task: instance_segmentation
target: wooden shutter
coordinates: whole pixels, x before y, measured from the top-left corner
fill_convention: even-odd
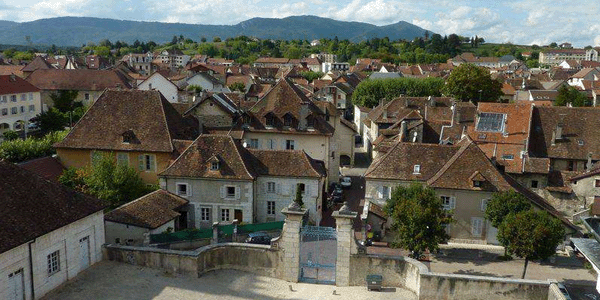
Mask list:
[[[156,168],[155,163],[156,165],[155,155],[148,155],[150,164],[150,171],[155,172]]]
[[[279,195],[283,194],[282,193],[282,188],[280,183],[276,183],[276,193]]]
[[[312,196],[314,197],[318,197],[318,192],[319,186],[318,181],[316,185],[315,185],[311,188]]]
[[[304,197],[310,197],[311,195],[311,185],[309,184],[304,184],[305,186]]]
[[[450,197],[450,209],[455,209],[456,205],[456,197]]]
[[[140,171],[144,171],[145,170],[145,166],[144,155],[138,155],[138,167]]]
[[[290,195],[289,188],[290,185],[286,184],[282,184],[282,194],[288,196],[286,195]]]
[[[221,186],[220,189],[221,198],[225,198],[226,196],[226,188],[225,186]]]
[[[379,199],[383,198],[383,186],[378,186],[377,188],[378,198],[381,198]]]
[[[268,183],[264,183],[260,185],[260,193],[262,194],[266,194],[266,193],[268,189]]]
[[[235,186],[235,199],[239,200],[241,197],[241,190],[239,186]]]

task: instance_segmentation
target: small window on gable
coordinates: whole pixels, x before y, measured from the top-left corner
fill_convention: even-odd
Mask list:
[[[310,115],[306,118],[307,126],[307,127],[312,128],[314,127],[315,121],[313,116],[311,115]]]
[[[476,187],[481,187],[482,185],[482,181],[478,180],[474,180],[473,182],[473,186]]]
[[[214,171],[217,170],[219,170],[220,166],[220,164],[217,160],[216,162],[211,162],[211,166],[210,169]]]
[[[419,165],[414,165],[413,169],[413,173],[416,174],[420,174],[421,168],[421,166]]]
[[[274,122],[275,122],[273,114],[270,113],[265,116],[266,120],[265,119],[266,123],[265,122],[266,126],[274,126]]]
[[[584,141],[582,140],[578,140],[578,144],[579,146],[583,146],[584,145]]]
[[[134,132],[130,129],[122,133],[122,143],[127,144],[133,144],[138,142],[137,138]]]
[[[290,114],[286,114],[284,117],[284,126],[289,127],[291,127],[293,122],[293,118]]]
[[[502,159],[507,160],[512,160],[514,159],[514,155],[512,154],[504,154],[503,156],[502,154]]]

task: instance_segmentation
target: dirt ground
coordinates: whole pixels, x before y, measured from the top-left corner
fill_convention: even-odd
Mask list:
[[[339,287],[328,285],[318,285],[299,283],[291,283],[281,280],[238,271],[226,270],[211,272],[199,278],[184,277],[159,270],[108,261],[103,261],[93,266],[80,274],[76,278],[43,297],[42,300],[84,300],[93,299],[126,300],[135,299],[143,300],[152,299],[204,300],[219,299],[336,299],[416,299],[414,294],[406,290],[394,288],[386,288],[383,292],[367,291],[366,286],[356,287]],[[293,291],[289,291],[291,284]]]

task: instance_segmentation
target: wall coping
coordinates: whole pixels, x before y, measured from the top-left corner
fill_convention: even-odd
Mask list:
[[[157,248],[153,247],[133,246],[110,244],[105,244],[104,247],[109,248],[127,250],[146,252],[161,253],[166,254],[179,255],[191,257],[196,257],[205,252],[218,248],[228,247],[260,249],[264,250],[277,251],[277,249],[273,249],[270,245],[265,245],[245,243],[219,243],[217,244],[204,246],[192,251],[174,250]]]
[[[489,281],[509,283],[523,284],[544,285],[549,285],[556,280],[551,279],[545,280],[516,279],[506,278],[502,277],[482,276],[473,275],[461,274],[439,273],[430,272],[426,273],[422,273],[421,275],[436,277],[457,278],[473,280],[474,281]]]
[[[426,265],[419,261],[409,257],[403,256],[395,256],[380,254],[355,254],[351,256],[364,257],[373,258],[384,259],[388,259],[401,261],[405,261],[409,263],[418,268],[419,268],[419,273],[422,274],[430,274],[430,273]]]

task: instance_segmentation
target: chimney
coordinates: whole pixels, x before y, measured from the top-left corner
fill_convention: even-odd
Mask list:
[[[387,109],[384,108],[383,113],[383,118],[386,119],[387,119]]]
[[[555,133],[556,131],[555,139],[558,140],[562,139],[562,124],[560,123],[556,125],[556,129]]]
[[[308,117],[309,113],[309,103],[307,102],[302,102],[300,106],[299,117],[300,118],[299,123],[299,130],[305,130],[307,127],[307,122],[306,118]]]
[[[593,156],[592,152],[589,152],[587,156],[586,171],[589,172],[592,168],[593,167],[592,160],[592,156]]]
[[[401,123],[399,137],[400,141],[402,141],[406,134],[407,123],[406,121],[402,121]]]
[[[554,146],[556,145],[556,131],[553,131],[552,134],[551,145]]]
[[[430,96],[428,98],[428,103],[430,107],[435,107],[436,103],[436,101],[434,97]]]

